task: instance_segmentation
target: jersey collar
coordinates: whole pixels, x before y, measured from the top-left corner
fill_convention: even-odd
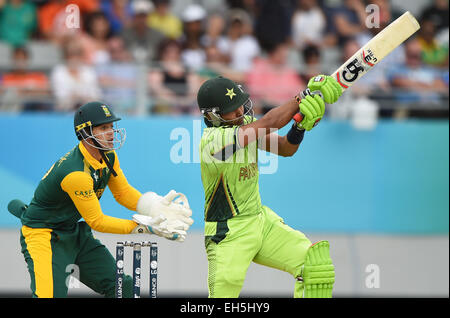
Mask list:
[[[81,141],[79,144],[79,149],[86,160],[89,164],[91,166],[95,169],[93,170],[98,170],[102,169],[107,168],[107,167],[106,163],[102,160],[102,162],[100,162],[96,159],[89,153]]]

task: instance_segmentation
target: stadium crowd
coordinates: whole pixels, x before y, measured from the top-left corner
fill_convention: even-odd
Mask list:
[[[196,93],[201,84],[209,78],[222,75],[242,84],[251,95],[257,114],[261,114],[297,94],[305,85],[310,77],[317,74],[330,74],[374,35],[403,13],[389,0],[133,0],[0,0],[0,111],[40,111],[69,112],[89,100],[102,100],[114,106],[118,113],[143,115],[160,114],[197,114]],[[448,21],[448,0],[433,0],[416,15],[421,25],[419,32],[380,63],[353,87],[347,96],[328,116],[346,117],[357,100],[363,100],[375,106],[382,116],[413,116],[415,111],[420,116],[448,117],[448,90],[449,80],[448,57],[449,28]],[[369,5],[376,5],[379,14],[373,21]],[[368,27],[368,20],[378,23],[380,27]],[[78,20],[76,7],[81,14]]]

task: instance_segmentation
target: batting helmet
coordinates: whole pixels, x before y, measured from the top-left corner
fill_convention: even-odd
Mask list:
[[[101,125],[118,121],[122,118],[117,117],[107,104],[98,101],[94,101],[85,104],[76,111],[74,117],[74,127],[76,135],[79,140],[84,140],[93,139],[94,143],[93,146],[101,150],[114,150],[120,148],[123,144],[125,140],[125,129],[114,128],[114,146],[111,148],[105,147],[97,137],[98,136],[92,134],[92,128]]]
[[[249,94],[245,93],[241,86],[229,79],[220,76],[215,78],[210,79],[203,83],[198,92],[197,96],[197,100],[200,110],[205,118],[205,123],[209,126],[219,126],[224,124],[228,124],[228,121],[224,120],[221,115],[231,112],[242,106],[246,108],[243,116],[248,115],[252,110],[251,100],[249,98]]]

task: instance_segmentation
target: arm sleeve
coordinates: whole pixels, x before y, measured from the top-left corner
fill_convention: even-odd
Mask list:
[[[116,201],[123,206],[132,211],[136,211],[137,203],[142,194],[137,190],[129,184],[123,172],[120,167],[119,161],[117,156],[115,153],[115,159],[113,167],[117,174],[115,178],[112,174],[109,180],[108,185]]]
[[[121,219],[104,215],[101,210],[100,204],[93,188],[93,179],[87,174],[80,171],[70,172],[62,181],[60,186],[69,196],[72,200],[75,206],[88,225],[94,230],[99,232],[119,234],[129,234],[137,225],[137,223],[131,220]]]

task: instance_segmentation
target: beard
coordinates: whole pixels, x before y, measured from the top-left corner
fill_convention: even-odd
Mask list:
[[[240,126],[244,124],[244,116],[241,117],[236,119],[231,122],[232,125],[235,126]]]

